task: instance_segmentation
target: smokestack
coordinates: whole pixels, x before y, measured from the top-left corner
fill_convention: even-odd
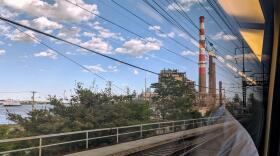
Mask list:
[[[199,20],[200,20],[199,38],[199,92],[202,97],[201,97],[202,99],[201,104],[203,105],[205,104],[206,86],[206,70],[205,53],[205,39],[204,22],[204,16],[200,16]]]
[[[215,64],[214,60],[215,56],[213,49],[215,49],[211,46],[213,46],[210,42],[211,50],[209,52],[209,99],[211,99],[210,103],[212,107],[213,106],[216,104],[216,71]]]
[[[219,104],[221,107],[223,103],[222,102],[222,81],[219,81]]]

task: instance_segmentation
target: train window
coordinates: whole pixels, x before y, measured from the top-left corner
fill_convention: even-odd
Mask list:
[[[275,94],[270,90],[274,82],[273,70],[276,66],[275,48],[276,10],[273,3],[260,0],[170,0],[157,1],[153,0],[132,1],[124,0],[99,1],[79,0],[55,0],[51,1],[35,0],[0,0],[0,151],[0,155],[67,155],[71,156],[96,155],[210,155],[254,156],[265,155],[268,149],[270,122],[272,126],[278,121],[273,119],[272,105]]]

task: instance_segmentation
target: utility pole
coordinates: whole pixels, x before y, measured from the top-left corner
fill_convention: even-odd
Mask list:
[[[147,89],[146,84],[146,71],[145,74],[145,85],[144,96],[144,100],[146,100],[146,93]]]
[[[35,100],[35,94],[38,92],[34,91],[31,91],[32,95],[32,110],[34,110]]]
[[[247,83],[247,81],[243,75],[242,78],[242,105],[243,109],[246,109],[247,105],[246,103],[247,91],[246,92],[247,86],[251,86],[251,85]],[[249,48],[247,47],[245,47],[244,42],[244,40],[242,40],[242,46],[240,47],[235,48],[235,53],[236,55],[236,50],[239,49],[243,50],[242,51],[242,72],[245,76],[245,73],[250,72],[252,71],[246,71],[245,64],[245,48]]]
[[[127,85],[126,90],[127,97],[129,94],[130,96],[130,89]]]
[[[112,81],[107,81],[107,85],[106,83],[107,86],[106,91],[108,96],[111,96],[112,94]]]
[[[243,107],[245,110],[246,106],[246,89],[247,83],[244,77],[242,79],[242,87],[243,101]],[[242,71],[244,75],[246,71],[245,70],[245,52],[244,41],[242,41],[242,56],[243,54],[242,60],[243,64],[242,62],[243,66],[243,70]]]

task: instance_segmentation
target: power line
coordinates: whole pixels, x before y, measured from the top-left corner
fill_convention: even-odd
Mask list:
[[[136,33],[135,32],[131,33],[133,31],[131,31],[120,25],[116,23],[111,21],[110,20],[95,13],[87,9],[82,7],[79,5],[69,1],[70,0],[64,0],[67,2],[73,5],[83,9],[84,10],[97,16],[106,21],[110,21],[111,25],[112,24],[120,28],[121,28],[126,31],[139,37],[143,39],[146,39],[143,36]],[[197,64],[197,62],[195,62],[192,60],[182,56],[182,55],[179,54],[164,47],[162,47],[162,48],[171,53],[186,59],[193,62]],[[181,28],[185,30],[185,32],[189,34],[190,36],[191,34],[181,26]],[[149,23],[147,22],[141,18],[140,20],[145,21],[144,23],[148,24]],[[195,40],[194,36],[191,37]],[[189,49],[190,50],[188,47],[182,46]],[[136,15],[139,19],[140,17]],[[176,21],[174,18],[173,20],[176,22]],[[152,25],[149,24],[151,27]],[[166,13],[168,14],[167,11]],[[135,17],[135,14],[133,14],[134,15]],[[172,18],[171,15],[170,17]],[[127,8],[126,10],[128,10]]]
[[[193,26],[199,30],[198,26],[196,26],[196,24],[194,22],[188,15],[184,10],[181,5],[182,4],[177,4],[179,3],[175,0],[172,1],[180,8],[180,10],[176,9],[178,8],[173,6],[174,9],[182,16],[190,22]],[[210,39],[210,38],[207,34],[206,36],[208,39],[209,40],[219,46],[227,51],[228,51],[228,49],[224,47],[220,44],[217,43]],[[238,46],[235,42],[231,41],[234,45],[238,47]],[[203,7],[207,12],[209,11],[207,9]],[[216,19],[213,21],[217,22]],[[198,0],[199,4],[200,4],[199,0]],[[170,4],[170,1],[168,0],[169,2]],[[227,36],[226,36],[227,38],[229,37]]]
[[[153,26],[153,25],[144,19],[134,13],[120,4],[121,3],[118,3],[114,0],[112,0],[112,2],[121,8],[137,18],[138,19],[144,23],[149,26]],[[175,39],[167,35],[167,39],[168,38],[173,41],[179,45],[180,45],[185,48],[189,50],[191,50],[190,48],[184,45]],[[188,59],[188,61],[190,61],[194,63],[198,63],[188,58],[178,54],[179,53],[173,53],[176,54],[178,56],[185,58],[183,59]],[[165,34],[167,33],[159,29],[156,31],[158,31],[163,34]]]
[[[66,40],[56,36],[52,35],[48,33],[43,32],[37,29],[26,26],[14,21],[12,21],[8,19],[1,16],[0,15],[0,20],[2,20],[10,23],[27,29],[32,31],[49,37],[55,39],[75,46],[88,51],[96,54],[109,59],[126,65],[140,70],[148,72],[153,74],[158,75],[158,73],[152,71],[138,66],[134,65],[118,59],[104,54],[98,52],[85,47],[72,42]]]
[[[240,37],[237,33],[234,32],[234,30],[231,25],[228,25],[230,24],[226,21],[225,20],[217,9],[217,8],[214,7],[213,3],[209,0],[207,0],[208,4],[213,8],[215,12],[227,27],[233,34]]]
[[[227,17],[223,12],[221,13],[218,11],[222,9],[217,10],[217,9],[214,5],[218,6],[216,2],[214,0],[213,2],[215,3],[213,3],[209,0],[207,0],[208,4],[212,7],[215,12],[224,23],[225,23],[229,30],[231,30],[232,33],[237,36],[238,35],[234,33],[232,29],[233,29],[231,24],[230,23],[230,22]],[[255,61],[255,63],[258,65],[256,66],[260,66],[256,60]],[[241,25],[236,21],[239,26]],[[226,18],[227,22],[225,20]],[[240,40],[241,42],[243,41],[241,40]],[[251,62],[250,64],[252,65]],[[222,16],[223,14],[223,18]],[[239,34],[238,36],[240,36]]]
[[[139,16],[134,13],[119,3],[114,0],[112,0],[112,2],[127,12],[134,16],[138,19],[144,23],[149,26],[154,26],[146,20]],[[167,37],[183,47],[190,50],[190,49],[181,43],[179,42],[175,39],[168,36]],[[221,66],[221,69],[232,74],[231,71],[222,69],[225,67]],[[166,32],[163,32],[160,28],[158,31],[163,34],[166,34]],[[218,74],[222,75],[221,73]],[[181,55],[180,55],[180,56],[184,57]],[[196,61],[195,63],[197,63]]]
[[[108,19],[101,16],[85,8],[84,8],[77,4],[73,4],[75,3],[68,1],[70,0],[64,0],[70,3],[71,4],[83,9],[84,10],[97,16],[106,21],[110,21],[111,22],[110,23],[123,29],[126,31],[130,32],[131,33],[131,31],[127,29],[122,26],[119,26],[121,25],[114,23],[116,22],[113,22]],[[113,2],[123,9],[139,19],[140,20],[146,24],[150,26],[154,26],[142,18],[132,12],[128,9],[118,3],[113,0],[112,0]],[[193,62],[197,64],[198,63],[194,61],[179,54],[164,47],[162,48],[169,52],[176,55],[188,60],[189,61]],[[181,43],[174,39],[169,37],[171,39],[185,48],[190,50],[189,48],[181,44]],[[133,34],[143,39],[145,38],[143,36],[138,34],[134,32],[132,34]],[[164,33],[166,33],[160,30],[159,31],[159,32]],[[186,32],[190,35],[191,35],[187,30]],[[194,36],[191,37],[195,40]],[[172,18],[171,15],[170,17]],[[174,18],[173,20],[175,20]]]
[[[240,24],[234,16],[233,18],[233,22],[234,20],[236,24],[237,22],[237,24],[241,29],[241,25]],[[254,59],[255,64],[260,67],[260,66],[259,62],[256,61],[258,60]],[[223,11],[221,11],[225,18],[229,21],[227,17],[229,16],[225,15]],[[220,8],[219,5],[214,1],[213,1],[218,8]],[[251,61],[250,64],[252,65]],[[221,10],[222,9],[220,9],[220,10]]]
[[[186,31],[186,29],[185,29],[172,17],[156,2],[157,1],[151,0],[164,12],[174,21],[176,26],[180,25],[179,26],[179,28],[180,28],[184,31]],[[168,21],[172,23],[170,24],[175,24],[171,21],[167,19],[169,18],[167,18],[162,14],[150,3],[146,0],[143,1],[145,2],[156,11],[164,18]],[[248,76],[246,74],[239,71],[238,74],[239,74],[243,77],[246,77],[247,80]],[[195,40],[196,39],[192,37],[192,35],[189,36],[191,37]],[[235,68],[234,66],[229,64],[230,66]],[[255,83],[253,79],[250,79],[250,81],[253,81]],[[218,60],[220,61],[219,58]],[[237,65],[239,66],[238,63]],[[224,64],[224,61],[223,62]]]
[[[36,37],[34,37],[23,31],[17,27],[9,23],[6,23],[18,30],[22,33],[26,35],[37,42],[51,50],[62,56],[71,62],[75,64],[85,70],[93,74],[99,78],[105,81],[107,81],[106,78],[105,78],[102,76],[98,74],[93,72],[89,69],[87,68],[83,65],[74,60],[69,57],[65,55],[59,51],[53,48],[41,41]],[[114,86],[120,90],[124,91],[125,93],[125,90],[113,84]]]
[[[6,94],[15,93],[15,94],[22,93],[30,93],[30,91],[0,91],[1,94],[4,94],[8,93]]]
[[[184,11],[185,10],[180,10],[186,14],[182,15],[180,11],[174,6],[172,6],[173,8],[177,10],[177,12],[178,12],[190,23],[198,30],[199,30],[199,29],[194,22]],[[209,36],[206,35],[206,39],[210,40],[211,42],[216,44],[217,45],[218,45],[226,51],[230,51],[214,41],[211,40]],[[154,2],[161,10],[165,11],[166,14],[169,15],[158,3],[154,1]],[[196,40],[191,34],[190,37],[194,39],[195,40]],[[180,5],[176,3],[176,2],[175,0],[174,2],[179,6]],[[187,31],[186,29],[183,30]],[[172,18],[172,19],[176,20],[173,18]],[[221,52],[220,55],[222,55]],[[179,23],[178,21],[177,23]]]
[[[130,30],[110,20],[93,12],[83,7],[68,0],[63,0],[71,4],[84,10],[85,11],[90,13],[100,18],[105,21],[110,23],[128,32],[142,39],[143,39],[144,42],[146,42],[146,40],[144,36],[137,34],[137,33]],[[184,57],[181,57],[183,56],[163,46],[161,47],[168,52],[176,55],[185,59],[194,63],[196,63],[196,62],[188,58]],[[190,50],[189,47],[188,49]]]
[[[73,45],[86,50],[97,54],[110,59],[124,64],[132,67],[138,69],[151,73],[156,75],[160,75],[160,74],[138,66],[131,64],[128,63],[114,58],[100,53],[90,49],[84,47],[66,40],[62,39],[58,37],[41,31],[30,27],[26,26],[14,21],[12,21],[8,19],[1,16],[0,15],[0,20],[2,20],[7,22],[24,28],[32,31],[46,36],[63,42]],[[80,66],[88,71],[92,72],[92,71],[80,64],[74,60],[68,57],[56,50],[42,42],[26,33],[20,30],[22,32],[36,40],[38,42],[42,44],[52,50],[58,53],[58,54],[62,54],[63,57],[73,60],[70,62],[72,62]],[[103,80],[107,80],[105,78],[99,77],[102,78]],[[199,86],[200,85],[194,84],[195,86]],[[209,87],[204,87],[207,88]],[[217,88],[216,90],[218,90]]]
[[[222,31],[223,29],[223,28],[217,20],[218,19],[214,18],[215,17],[211,15],[213,14],[209,14],[211,13],[205,8],[204,4],[199,1],[201,0],[199,0],[197,1],[200,6],[200,8],[204,9],[205,13],[206,11],[207,13],[212,19],[213,21],[214,19],[214,21],[218,26]],[[225,30],[224,32],[226,32]]]
[[[175,21],[175,23],[171,21],[169,20],[171,19],[169,19],[161,13],[150,3],[146,0],[142,0],[147,4],[153,9],[161,16],[165,19],[170,23],[173,25],[174,25],[183,31],[187,33],[187,35],[189,35],[192,39],[197,40],[182,26],[172,17],[158,4],[156,3],[158,2],[152,1],[157,4],[156,5],[170,17],[174,20],[172,21]],[[179,28],[178,26],[179,24]]]

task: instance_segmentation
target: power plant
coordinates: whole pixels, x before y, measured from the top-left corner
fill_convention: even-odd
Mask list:
[[[200,16],[199,20],[200,20],[199,38],[199,94],[200,104],[201,106],[205,106],[206,102],[206,68],[205,46],[205,39],[204,22],[204,16]]]
[[[209,93],[208,99],[209,97],[209,104],[212,106],[216,104],[216,65],[214,61],[214,58],[216,58],[214,51],[213,45],[211,44],[210,43],[211,48],[210,46],[211,49],[208,49],[209,61],[209,76],[208,87],[209,85],[208,89]]]
[[[208,77],[209,75],[208,82],[208,88],[206,85],[206,52],[205,33],[204,16],[200,16],[199,19],[200,24],[199,33],[199,106],[204,107],[215,106],[216,104],[216,65],[214,61],[215,55],[213,46],[210,42],[210,45],[211,49],[206,49],[208,50],[209,60],[209,66]],[[208,95],[206,91],[206,89],[207,87],[208,89]],[[207,105],[206,103],[207,100]]]

